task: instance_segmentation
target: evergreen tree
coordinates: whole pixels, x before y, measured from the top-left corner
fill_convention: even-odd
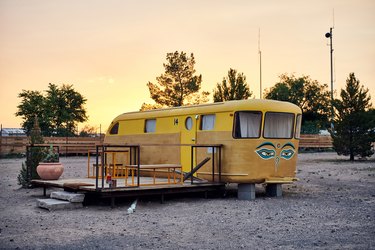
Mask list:
[[[148,110],[159,109],[163,108],[163,106],[157,103],[155,104],[151,104],[143,103],[140,109],[140,111],[144,111]]]
[[[25,163],[23,163],[19,174],[17,178],[18,180],[18,184],[25,188],[31,187],[30,181],[33,179],[39,179],[36,169],[39,163],[44,155],[43,148],[37,147],[30,147],[26,154],[28,154]],[[29,139],[29,143],[31,146],[35,144],[40,144],[45,143],[41,133],[37,116],[34,116],[34,122],[33,127],[31,131]]]
[[[234,69],[230,68],[228,72],[228,76],[223,78],[222,83],[217,83],[216,89],[213,92],[214,102],[219,102],[233,100],[239,100],[248,99],[252,94],[249,89],[249,87],[246,82],[246,77],[243,73],[239,73]]]
[[[371,98],[368,94],[369,89],[365,89],[363,85],[360,85],[360,81],[356,79],[354,73],[350,73],[346,81],[345,89],[342,89],[340,94],[341,100],[335,100],[335,105],[336,115],[334,131],[331,133],[333,140],[333,144],[334,148],[339,155],[349,155],[352,162],[355,156],[365,157],[370,156],[375,152],[372,148],[372,144],[375,140],[375,122],[374,111],[371,107]]]
[[[149,82],[147,85],[149,89],[151,98],[155,101],[157,107],[174,107],[205,102],[207,101],[207,97],[209,93],[204,91],[200,93],[202,79],[202,75],[195,75],[195,59],[193,53],[188,57],[185,52],[179,52],[177,51],[173,53],[167,53],[166,60],[167,58],[167,63],[163,64],[165,71],[162,75],[156,78],[157,82],[156,84]],[[143,103],[142,109],[150,109],[154,108],[153,105]]]

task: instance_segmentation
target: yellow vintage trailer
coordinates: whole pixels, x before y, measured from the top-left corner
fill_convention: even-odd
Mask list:
[[[191,172],[191,145],[216,145],[221,144],[221,181],[232,183],[275,183],[279,184],[292,182],[295,178],[297,155],[300,133],[300,127],[302,116],[300,108],[292,103],[269,100],[250,99],[244,100],[163,109],[140,112],[133,112],[121,114],[113,120],[105,136],[104,143],[115,145],[137,144],[141,145],[141,164],[181,164],[183,172]],[[212,153],[212,148],[195,148],[196,152],[193,165],[208,156],[218,157],[216,152]],[[195,175],[200,178],[211,180],[212,172],[210,164],[206,164]],[[214,175],[219,174],[216,166]]]

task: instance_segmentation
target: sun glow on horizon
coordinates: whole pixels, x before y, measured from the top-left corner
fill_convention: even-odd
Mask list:
[[[203,74],[202,90],[211,92],[231,68],[244,73],[254,97],[259,98],[259,75],[258,30],[262,30],[262,83],[264,91],[274,85],[282,74],[308,75],[322,84],[330,84],[330,72],[329,49],[324,35],[332,24],[332,9],[335,8],[334,51],[336,80],[334,85],[337,97],[350,72],[354,72],[356,76],[369,90],[375,106],[375,56],[375,15],[375,2],[368,0],[357,2],[335,0],[308,3],[295,0],[272,2],[239,1],[235,4],[224,1],[184,1],[172,2],[163,0],[153,1],[81,1],[72,3],[60,0],[54,1],[26,1],[21,4],[15,1],[3,0],[0,4],[0,103],[0,123],[5,127],[19,127],[22,120],[14,115],[20,100],[16,96],[23,90],[46,90],[49,83],[60,84],[70,84],[87,99],[86,107],[90,120],[78,127],[82,127],[86,124],[106,130],[112,120],[121,113],[139,110],[143,102],[152,103],[146,84],[164,72],[163,64],[167,53],[177,51],[195,54],[196,74]]]

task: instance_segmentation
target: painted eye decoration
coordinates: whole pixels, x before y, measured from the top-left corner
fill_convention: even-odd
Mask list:
[[[292,158],[295,153],[296,152],[292,149],[285,149],[281,151],[280,156],[282,158],[286,160],[288,160]]]
[[[272,149],[271,149],[261,148],[263,149],[256,150],[256,153],[263,159],[267,160],[273,158],[274,158],[274,157],[276,153],[276,151]]]
[[[281,146],[279,142],[276,146],[271,142],[264,142],[257,147],[255,151],[258,155],[259,156],[264,160],[274,159],[275,165],[275,172],[277,172],[279,167],[280,159],[289,160],[295,155],[295,149],[294,145],[290,142],[288,142]]]

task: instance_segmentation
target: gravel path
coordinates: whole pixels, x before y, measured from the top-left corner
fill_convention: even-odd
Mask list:
[[[119,201],[113,210],[104,202],[97,202],[76,210],[62,210],[50,212],[36,207],[36,198],[42,198],[42,188],[20,189],[16,179],[24,159],[0,159],[1,178],[0,185],[0,249],[242,249],[344,249],[375,249],[375,156],[366,161],[349,162],[346,157],[340,157],[333,153],[307,153],[299,155],[298,172],[297,176],[300,180],[290,185],[283,185],[283,198],[267,198],[262,185],[257,186],[257,198],[253,201],[237,201],[235,185],[229,185],[227,197],[203,199],[202,195],[167,198],[163,205],[156,199],[144,198],[138,201],[134,214],[128,214],[127,210],[133,199]],[[86,158],[82,157],[61,158],[66,170],[61,178],[84,177],[86,169]]]

